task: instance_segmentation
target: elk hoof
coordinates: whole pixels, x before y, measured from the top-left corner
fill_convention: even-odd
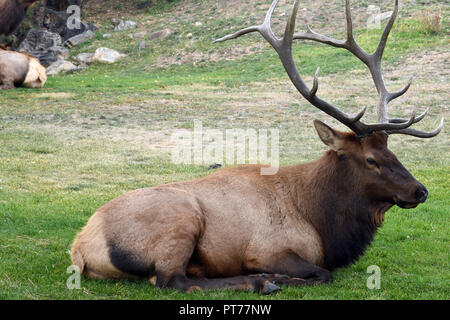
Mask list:
[[[263,294],[269,294],[274,292],[282,290],[281,289],[281,288],[269,281],[266,281],[264,284],[264,286],[261,292]]]
[[[201,287],[194,285],[189,287],[188,287],[186,291],[187,293],[191,293],[195,291],[203,292],[201,291],[203,291]]]

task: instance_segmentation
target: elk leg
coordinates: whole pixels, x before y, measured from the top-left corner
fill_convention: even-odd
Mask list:
[[[251,276],[262,277],[275,284],[281,286],[281,285],[290,286],[298,286],[311,285],[323,283],[316,280],[317,279],[309,278],[305,279],[296,277],[291,277],[287,275],[279,274],[271,274],[263,273],[261,274],[253,274],[249,276]]]
[[[157,275],[156,284],[157,287],[170,288],[186,292],[191,292],[197,290],[207,290],[228,289],[240,291],[247,291],[257,293],[268,294],[282,289],[264,277],[248,276],[239,276],[223,278],[216,278],[212,279],[206,278],[187,278],[184,274],[180,274],[173,277],[167,281],[163,281],[164,276]]]
[[[0,89],[6,90],[15,89],[15,86],[13,81],[7,81],[9,82],[3,81],[3,84],[0,84]]]
[[[332,277],[330,271],[309,263],[293,252],[289,252],[276,257],[269,265],[262,266],[254,268],[260,272],[265,272],[265,274],[255,275],[258,277],[263,277],[272,282],[278,285],[298,286],[328,283],[332,282]]]
[[[13,89],[15,88],[14,81],[14,80],[9,73],[10,70],[7,68],[0,68],[4,70],[0,70],[0,89],[6,90]]]

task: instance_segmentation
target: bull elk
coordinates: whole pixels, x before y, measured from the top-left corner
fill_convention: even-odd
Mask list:
[[[347,40],[341,41],[319,34],[308,27],[306,33],[294,33],[295,19],[300,2],[295,1],[282,39],[275,36],[270,26],[271,16],[279,0],[275,0],[268,11],[263,24],[246,28],[217,40],[217,42],[233,39],[252,32],[259,32],[276,51],[293,84],[305,99],[352,130],[346,133],[335,130],[317,120],[313,122],[320,138],[330,149],[318,160],[310,163],[281,167],[275,175],[260,175],[261,165],[246,165],[220,170],[204,178],[131,191],[111,201],[98,209],[75,239],[71,252],[73,262],[85,275],[95,278],[143,277],[160,287],[173,288],[184,291],[199,289],[231,289],[267,293],[278,290],[280,285],[299,286],[332,282],[331,270],[353,263],[364,251],[383,221],[385,213],[394,205],[404,208],[413,208],[427,199],[428,190],[412,176],[387,147],[388,134],[404,134],[425,138],[436,136],[443,128],[443,118],[438,128],[430,132],[423,132],[409,127],[422,119],[426,113],[416,117],[414,111],[409,119],[391,118],[387,112],[387,103],[407,92],[410,82],[399,92],[389,92],[384,83],[381,70],[381,60],[387,39],[398,11],[398,1],[374,54],[367,54],[353,38],[350,2],[346,0]],[[348,50],[368,66],[379,95],[378,113],[379,123],[367,125],[361,121],[365,109],[352,117],[317,96],[318,78],[317,72],[310,90],[301,77],[292,56],[292,43],[294,39],[312,40]]]
[[[25,17],[28,10],[37,0],[0,0],[0,35],[9,35],[15,31],[19,26],[22,22]]]
[[[46,70],[37,58],[31,55],[24,53],[7,50],[3,49],[6,47],[0,45],[0,90],[13,89],[17,87],[34,88],[40,88],[44,86],[47,79]]]

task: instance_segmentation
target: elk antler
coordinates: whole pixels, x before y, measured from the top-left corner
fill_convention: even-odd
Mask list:
[[[381,60],[388,37],[398,12],[398,0],[395,1],[395,9],[388,23],[385,28],[377,48],[373,54],[369,54],[362,49],[355,40],[353,34],[353,28],[349,0],[346,1],[347,40],[339,40],[316,33],[308,25],[305,33],[294,33],[296,16],[300,1],[295,1],[292,11],[289,16],[283,38],[276,37],[271,28],[270,22],[274,10],[280,0],[274,0],[267,13],[263,24],[255,26],[248,27],[214,41],[219,42],[237,38],[245,34],[253,32],[259,32],[278,54],[283,65],[292,82],[302,96],[312,104],[348,127],[360,136],[365,136],[377,131],[384,130],[389,133],[400,133],[425,138],[435,137],[441,131],[444,121],[443,117],[440,124],[434,131],[428,132],[419,131],[408,127],[424,119],[429,109],[416,118],[414,110],[409,119],[389,118],[387,111],[387,106],[389,102],[405,93],[411,85],[411,81],[399,91],[391,93],[386,88],[381,69]],[[314,76],[313,88],[309,89],[300,75],[292,55],[292,43],[294,39],[311,40],[316,41],[336,47],[346,49],[360,59],[369,69],[379,95],[378,112],[378,124],[366,124],[360,121],[366,110],[364,107],[358,114],[350,116],[317,96],[319,67]]]

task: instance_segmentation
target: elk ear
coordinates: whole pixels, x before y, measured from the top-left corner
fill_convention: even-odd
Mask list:
[[[321,140],[328,146],[333,150],[336,151],[340,150],[343,144],[343,140],[341,134],[324,123],[318,120],[314,120],[314,125],[317,132]]]

